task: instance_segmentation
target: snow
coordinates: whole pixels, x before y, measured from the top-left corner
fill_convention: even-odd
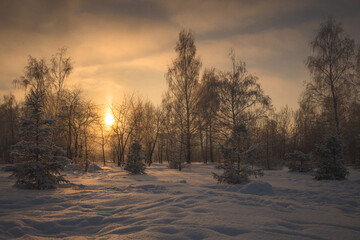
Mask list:
[[[246,185],[240,192],[242,193],[260,195],[269,195],[273,194],[273,191],[272,186],[268,183],[260,181],[256,181]]]
[[[95,164],[91,164],[93,165],[90,165],[88,170],[89,172],[93,172],[102,171],[102,168],[99,166]]]
[[[16,179],[7,177],[9,172],[0,171],[0,239],[10,239],[14,238],[31,239],[65,238],[72,239],[251,239],[359,239],[360,233],[360,171],[351,169],[348,181],[315,181],[310,174],[298,173],[290,173],[286,170],[265,171],[265,177],[254,179],[249,183],[236,185],[217,184],[210,173],[215,171],[214,165],[194,164],[180,172],[159,164],[154,164],[147,169],[147,175],[130,175],[114,165],[96,168],[96,171],[85,173],[74,171],[70,168],[66,171],[67,177],[72,183],[62,185],[56,190],[23,190],[11,187]]]

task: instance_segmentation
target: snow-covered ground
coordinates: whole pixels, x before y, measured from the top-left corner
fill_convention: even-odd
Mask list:
[[[136,176],[127,175],[124,171],[115,166],[111,166],[86,174],[67,171],[67,178],[73,182],[69,186],[63,185],[55,190],[21,190],[13,188],[14,179],[7,178],[8,172],[0,171],[0,239],[22,238],[31,239],[65,238],[70,239],[258,239],[341,239],[360,239],[360,170],[352,170],[348,181],[314,181],[309,174],[290,173],[285,170],[279,171],[267,171],[265,176],[245,185],[218,185],[212,177],[213,165],[194,164],[180,172],[168,169],[163,165],[155,164],[147,170],[148,175]]]

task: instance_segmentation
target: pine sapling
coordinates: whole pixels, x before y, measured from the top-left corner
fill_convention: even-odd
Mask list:
[[[141,144],[136,141],[132,143],[130,147],[130,154],[127,155],[127,160],[124,169],[130,173],[131,174],[145,174],[146,166],[143,162],[143,157],[140,155],[142,146],[141,145]]]
[[[222,174],[213,173],[213,177],[220,183],[237,184],[243,183],[249,181],[249,177],[253,175],[255,177],[264,175],[261,169],[251,169],[246,163],[250,162],[252,158],[254,158],[258,150],[259,145],[255,145],[251,146],[248,150],[242,153],[237,152],[233,149],[225,147],[221,145],[220,148],[224,158],[224,162],[216,166],[216,169],[224,170]],[[242,160],[245,164],[239,164]]]

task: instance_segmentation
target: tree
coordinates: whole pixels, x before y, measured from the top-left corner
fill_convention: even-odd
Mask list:
[[[219,98],[218,89],[220,86],[220,82],[219,77],[215,70],[216,69],[206,69],[202,77],[202,80],[198,89],[199,99],[197,105],[198,123],[200,142],[202,153],[203,161],[206,163],[208,160],[208,151],[209,153],[210,162],[214,162],[214,143],[215,133],[217,133],[216,128],[217,116],[219,109]]]
[[[341,139],[336,135],[329,135],[325,137],[323,143],[317,146],[314,156],[318,167],[315,174],[315,179],[320,180],[344,180],[349,173],[343,163],[344,159],[343,158],[343,148]]]
[[[89,138],[94,136],[95,135],[90,133],[94,131],[94,128],[99,118],[97,106],[95,105],[90,101],[86,101],[84,102],[83,102],[81,107],[81,111],[79,111],[76,118],[75,125],[78,129],[83,138],[83,144],[85,148],[84,150],[85,156],[85,172],[89,171],[88,170],[89,164],[89,154],[90,150],[89,145]]]
[[[311,161],[310,163],[311,158],[311,154],[306,154],[300,151],[295,150],[293,153],[287,153],[285,156],[285,158],[289,160],[289,165],[288,167],[291,172],[297,171],[300,172],[307,172],[312,170],[313,168]]]
[[[152,102],[146,102],[144,106],[143,132],[144,138],[143,136],[143,140],[145,147],[145,158],[146,162],[149,166],[152,164],[153,160],[153,154],[157,143],[164,119],[162,112],[160,108],[156,108],[150,103]]]
[[[182,30],[179,34],[179,39],[176,45],[175,50],[178,55],[168,70],[166,76],[169,87],[169,94],[172,96],[173,104],[179,108],[176,114],[181,114],[178,125],[180,128],[181,134],[185,141],[185,158],[187,163],[191,163],[191,150],[193,135],[195,131],[195,119],[196,117],[195,110],[198,97],[196,94],[196,90],[198,86],[199,76],[199,70],[201,66],[200,59],[196,55],[196,49],[194,37],[191,31]]]
[[[174,101],[174,96],[166,92],[164,97],[162,101],[162,109],[164,116],[164,125],[162,129],[161,136],[161,141],[164,146],[161,150],[164,150],[166,159],[168,163],[168,167],[174,169],[182,170],[184,154],[183,153],[183,145],[184,131],[182,131],[184,128],[184,119],[182,118],[183,114],[181,106],[177,101]],[[162,155],[162,151],[160,154]]]
[[[110,130],[109,126],[106,126],[105,118],[104,114],[103,116],[98,118],[96,122],[97,128],[100,132],[100,136],[98,138],[101,140],[97,142],[101,147],[101,151],[103,163],[104,166],[106,166],[105,147],[108,142],[109,138],[109,131],[107,130]]]
[[[213,173],[213,177],[220,183],[237,184],[248,182],[251,175],[258,176],[262,176],[263,174],[262,170],[260,169],[253,170],[247,166],[240,167],[238,159],[242,159],[244,162],[249,163],[255,156],[259,149],[259,145],[254,145],[250,147],[247,151],[240,153],[236,151],[232,148],[227,148],[221,145],[220,146],[224,158],[224,162],[216,166],[217,169],[223,170],[222,174]],[[237,167],[235,162],[238,162]]]
[[[60,48],[57,53],[53,55],[51,59],[50,72],[52,80],[56,93],[55,113],[56,112],[57,112],[64,87],[65,80],[68,78],[73,68],[73,66],[71,62],[71,58],[66,56],[67,49],[65,48]]]
[[[127,160],[124,169],[130,173],[131,174],[145,174],[145,171],[146,167],[142,160],[143,159],[141,155],[140,156],[142,146],[141,145],[139,142],[135,141],[131,144],[130,148],[130,152],[127,156]]]
[[[3,96],[3,102],[0,102],[0,133],[1,131],[0,140],[0,159],[5,162],[9,162],[10,160],[9,151],[11,146],[15,144],[18,140],[19,128],[20,110],[19,106],[16,101],[15,96],[11,94]]]
[[[53,144],[52,137],[52,125],[55,121],[44,118],[44,106],[46,90],[45,81],[43,68],[29,68],[34,71],[29,74],[31,85],[30,93],[26,96],[25,105],[25,117],[21,122],[21,130],[20,141],[13,146],[11,156],[17,164],[14,170],[13,174],[17,179],[16,181],[17,185],[35,189],[44,189],[55,188],[59,182],[69,182],[60,173],[67,162],[67,158],[61,155],[63,154],[61,149]],[[31,67],[34,62],[30,58],[29,65]]]
[[[111,110],[113,116],[115,120],[112,126],[111,125],[114,134],[113,137],[113,148],[115,152],[116,157],[118,166],[120,166],[124,163],[125,159],[125,149],[127,144],[134,129],[134,124],[131,124],[131,114],[133,109],[134,103],[133,96],[124,96],[122,103],[116,105],[112,105]]]
[[[75,123],[76,112],[78,112],[81,104],[81,90],[77,89],[72,90],[68,90],[64,91],[63,96],[61,100],[61,106],[59,114],[59,120],[62,122],[58,125],[62,126],[62,132],[66,140],[66,144],[67,156],[70,160],[74,158],[74,152],[73,148],[74,140],[74,136],[76,132]]]
[[[220,105],[218,113],[218,119],[222,134],[234,150],[240,152],[241,150],[241,137],[247,133],[247,127],[246,125],[259,119],[264,117],[267,110],[269,109],[271,101],[269,97],[265,95],[258,82],[258,78],[255,76],[248,73],[244,62],[236,59],[235,53],[232,50],[229,55],[232,63],[232,70],[228,71],[222,72],[220,77],[221,83],[219,90],[219,99]]]
[[[338,135],[340,132],[340,114],[347,97],[351,91],[350,85],[353,85],[352,72],[354,68],[355,47],[355,43],[345,34],[341,24],[331,18],[321,24],[319,29],[315,38],[311,43],[313,54],[307,58],[306,65],[311,73],[312,79],[307,83],[305,92],[310,96],[309,98],[313,103],[322,106],[328,113],[333,115],[332,122],[336,132]]]

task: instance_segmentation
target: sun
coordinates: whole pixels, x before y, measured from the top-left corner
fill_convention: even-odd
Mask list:
[[[108,112],[105,117],[105,122],[107,126],[111,126],[114,122],[114,118],[112,114],[110,113],[112,112]]]

